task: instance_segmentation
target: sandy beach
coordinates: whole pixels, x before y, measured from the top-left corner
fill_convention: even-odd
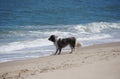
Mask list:
[[[63,50],[61,55],[52,55],[50,56],[37,58],[24,60],[11,61],[2,63],[0,63],[0,79],[120,79],[120,42],[115,42],[113,43],[101,44],[84,47],[82,47],[76,48],[76,50],[73,54],[66,53],[65,54]]]

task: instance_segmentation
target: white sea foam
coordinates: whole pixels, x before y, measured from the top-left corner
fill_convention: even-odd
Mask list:
[[[98,40],[107,38],[111,38],[111,36],[107,34],[100,34],[102,35],[97,35],[86,37],[82,38],[78,38],[78,40],[83,41],[87,41],[90,40],[88,41],[93,40]]]
[[[74,26],[76,27],[72,27],[72,29],[82,33],[98,33],[104,30],[115,29],[120,29],[120,23],[115,23],[101,22],[95,22],[93,23],[86,24],[82,25],[84,24],[76,25]]]
[[[47,39],[35,39],[37,40],[25,41],[21,41],[9,43],[10,44],[0,46],[0,53],[5,52],[18,50],[23,49],[35,47],[39,47],[44,46],[51,45],[51,41],[50,43]]]

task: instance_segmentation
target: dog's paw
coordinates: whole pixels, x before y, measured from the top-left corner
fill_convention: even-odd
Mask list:
[[[52,53],[50,56],[57,55],[54,53]]]

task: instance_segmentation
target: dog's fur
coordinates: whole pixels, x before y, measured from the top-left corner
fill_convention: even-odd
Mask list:
[[[63,38],[58,38],[58,36],[54,35],[52,35],[47,39],[53,42],[56,47],[56,49],[55,56],[59,50],[58,56],[61,52],[62,48],[66,47],[68,44],[70,46],[71,50],[70,54],[71,53],[75,50],[76,40],[76,38],[75,37]]]

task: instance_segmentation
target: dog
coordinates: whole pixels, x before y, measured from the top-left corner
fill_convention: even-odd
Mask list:
[[[62,48],[66,47],[68,45],[70,46],[71,49],[71,52],[70,53],[72,53],[75,50],[75,45],[76,45],[76,38],[75,37],[69,37],[69,38],[58,38],[58,36],[55,35],[51,35],[48,39],[50,41],[54,43],[55,46],[56,46],[56,51],[54,55],[56,55],[58,53],[59,56],[61,53]],[[59,52],[58,52],[59,51]]]

